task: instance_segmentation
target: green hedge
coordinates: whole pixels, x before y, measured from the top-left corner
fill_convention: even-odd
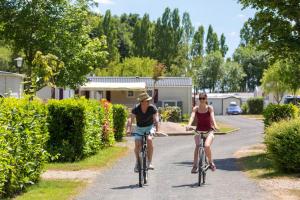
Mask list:
[[[265,127],[267,127],[271,125],[271,123],[280,121],[281,120],[288,120],[297,117],[299,114],[299,110],[297,106],[290,104],[277,105],[273,104],[270,104],[264,109],[263,113],[264,119],[264,123]]]
[[[123,137],[125,134],[125,126],[127,119],[128,114],[127,107],[123,105],[119,104],[114,104],[113,107],[113,120],[114,136],[117,142],[118,141],[122,141]]]
[[[115,143],[113,123],[113,111],[112,104],[105,99],[103,99],[100,101],[101,107],[101,118],[102,136],[102,144],[105,146],[110,146],[114,144]]]
[[[88,100],[84,98],[78,99],[50,100],[48,103],[48,120],[50,137],[48,143],[48,149],[52,156],[57,156],[56,161],[76,161],[88,156],[96,153],[101,148],[101,132],[102,134],[100,119],[100,107],[98,101]]]
[[[262,114],[263,110],[264,103],[264,99],[260,97],[255,97],[257,98],[250,98],[247,100],[248,110],[249,114]]]
[[[168,107],[161,108],[160,107],[159,112],[163,121],[178,122],[182,121],[181,120],[181,109],[179,107],[173,106],[166,106]]]
[[[247,103],[243,103],[245,104],[242,104],[241,108],[242,112],[242,114],[248,114],[249,112],[249,107]]]
[[[300,173],[300,119],[297,118],[289,121],[281,121],[277,123],[274,123],[266,129],[265,141],[267,148],[267,152],[269,156],[273,162],[276,168],[288,172],[295,172]]]
[[[46,119],[47,112],[44,105],[40,101],[36,100],[31,101],[27,98],[22,99],[8,98],[2,98],[0,101],[0,198],[11,196],[20,192],[28,186],[38,181],[43,167],[48,158],[48,154],[45,150],[46,142],[48,138]]]

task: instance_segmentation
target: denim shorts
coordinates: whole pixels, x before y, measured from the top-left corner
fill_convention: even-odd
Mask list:
[[[151,136],[153,136],[155,133],[155,127],[152,125],[144,127],[142,127],[136,126],[135,130],[133,132],[134,138],[135,136],[135,140],[142,140],[142,136],[146,133],[150,135]]]

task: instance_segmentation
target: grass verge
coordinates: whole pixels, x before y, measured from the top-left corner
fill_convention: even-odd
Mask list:
[[[267,191],[268,191],[274,195],[279,199],[300,199],[300,182],[299,180],[300,174],[289,174],[282,172],[276,170],[273,166],[271,160],[268,159],[265,147],[262,143],[261,145],[255,145],[248,149],[244,149],[237,152],[235,154],[238,164],[241,168],[250,178],[254,178],[258,183],[262,187]]]
[[[38,183],[28,188],[27,192],[22,194],[14,199],[15,200],[65,200],[70,199],[75,196],[80,192],[83,187],[84,189],[87,183],[88,182],[75,180],[74,181],[66,180],[42,180]]]
[[[46,166],[46,170],[55,170],[74,171],[86,169],[96,169],[112,165],[116,160],[124,155],[128,152],[128,148],[127,147],[113,146],[114,147],[109,147],[101,150],[96,154],[81,161],[70,163],[48,163]]]
[[[263,120],[264,119],[263,115],[248,114],[244,115],[240,115],[242,116],[249,119]]]

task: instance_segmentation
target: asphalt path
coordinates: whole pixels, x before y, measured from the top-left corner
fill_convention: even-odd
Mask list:
[[[263,134],[263,125],[261,121],[251,119],[247,119],[240,116],[218,116],[217,119],[241,129],[237,132],[226,135],[217,135],[212,146],[214,161],[217,167],[215,172],[208,171],[206,185],[199,187],[197,185],[197,175],[190,173],[192,165],[192,161],[194,145],[193,136],[156,137],[154,141],[155,149],[153,163],[156,169],[149,172],[149,184],[140,189],[138,186],[138,174],[133,172],[133,168],[135,163],[133,151],[126,157],[122,159],[109,169],[106,169],[75,199],[80,200],[117,200],[121,199],[130,200],[167,200],[172,199],[188,200],[192,199],[221,200],[244,200],[253,199],[257,200],[268,199],[271,197],[253,181],[245,176],[236,165],[236,160],[233,154],[241,148],[262,142]],[[129,138],[129,142],[133,144],[132,138]]]

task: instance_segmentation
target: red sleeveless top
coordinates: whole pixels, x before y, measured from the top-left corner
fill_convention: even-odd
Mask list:
[[[207,112],[203,113],[199,113],[197,109],[196,113],[197,121],[197,128],[195,128],[199,131],[208,131],[212,129],[212,125],[211,118],[209,110]]]

